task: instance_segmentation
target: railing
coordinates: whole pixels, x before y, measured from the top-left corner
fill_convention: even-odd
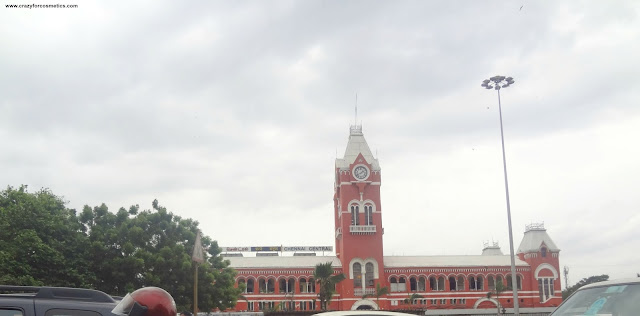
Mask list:
[[[365,288],[364,290],[361,288],[355,288],[354,291],[354,296],[359,297],[363,296],[364,295],[374,295],[376,291],[376,289],[374,288]]]
[[[362,135],[362,125],[351,125],[350,128],[350,135]]]
[[[350,228],[350,233],[355,234],[372,234],[376,232],[376,226],[374,225],[351,225]]]
[[[544,222],[540,223],[534,223],[527,225],[525,225],[525,232],[528,232],[532,230],[545,230],[544,226]]]

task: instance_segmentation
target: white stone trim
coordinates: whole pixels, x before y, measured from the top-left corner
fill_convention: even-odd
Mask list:
[[[534,275],[536,280],[540,278],[539,276],[539,272],[544,269],[548,269],[552,271],[554,280],[557,279],[559,274],[553,266],[547,263],[544,263],[542,264],[536,268]]]
[[[476,301],[473,308],[476,309],[477,309],[479,305],[483,302],[488,301],[490,301],[496,305],[496,308],[500,306],[501,306],[495,299],[491,298],[485,298],[487,297],[483,298],[482,298]]]
[[[361,265],[361,270],[365,268],[364,262],[365,261],[360,258],[354,258],[350,261],[349,266],[349,279],[354,279],[353,268],[354,264],[356,263],[360,263]]]
[[[362,274],[366,273],[366,264],[368,263],[372,263],[373,265],[374,280],[379,278],[379,267],[377,261],[373,258],[362,259],[360,258],[354,258],[350,261],[349,266],[349,279],[354,279],[353,270],[353,264],[355,263],[359,263],[361,264]],[[364,278],[363,281],[364,283]]]
[[[377,279],[379,279],[379,267],[377,261],[373,258],[368,258],[364,260],[365,264],[363,267],[366,274],[366,263],[371,263],[373,264],[374,280]]]
[[[370,199],[367,199],[362,202],[364,207],[365,206],[368,204],[372,205],[373,207],[372,212],[374,213],[378,212],[377,210],[377,206],[375,202],[374,201]]]
[[[363,305],[371,306],[374,310],[379,310],[379,308],[377,304],[373,301],[368,299],[361,299],[357,301],[352,305],[351,310],[357,310],[357,308]]]

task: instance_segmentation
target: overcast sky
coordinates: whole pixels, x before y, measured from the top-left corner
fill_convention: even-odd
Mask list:
[[[358,122],[382,169],[381,197],[386,255],[478,255],[486,241],[498,241],[505,255],[509,250],[497,93],[480,87],[481,81],[495,75],[513,76],[517,83],[501,92],[514,238],[517,249],[527,224],[542,222],[561,251],[560,265],[570,267],[569,284],[592,275],[609,274],[611,278],[634,277],[640,270],[640,1],[276,1],[37,1],[41,3],[77,4],[79,8],[5,8],[5,4],[32,4],[21,0],[3,0],[0,9],[0,186],[28,184],[31,191],[46,187],[67,200],[70,208],[106,203],[112,211],[135,204],[148,209],[155,198],[175,214],[199,221],[204,233],[225,246],[334,246],[333,187],[335,157],[343,156],[358,94]]]

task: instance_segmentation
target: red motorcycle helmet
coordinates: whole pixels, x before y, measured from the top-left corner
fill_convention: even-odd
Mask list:
[[[175,302],[172,296],[166,291],[157,287],[145,287],[126,295],[112,311],[112,313],[122,316],[177,316],[177,310]]]

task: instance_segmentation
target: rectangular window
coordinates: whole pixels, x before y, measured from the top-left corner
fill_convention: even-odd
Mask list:
[[[539,295],[540,302],[542,302],[544,301],[543,288],[543,281],[542,279],[538,279],[538,283]]]
[[[0,309],[0,316],[23,316],[23,314],[21,310],[11,309]]]
[[[50,309],[46,311],[45,316],[102,316],[100,313],[93,311],[80,310],[66,309]]]
[[[549,279],[545,279],[547,278],[543,279],[544,294],[544,298],[545,300],[549,299]]]

